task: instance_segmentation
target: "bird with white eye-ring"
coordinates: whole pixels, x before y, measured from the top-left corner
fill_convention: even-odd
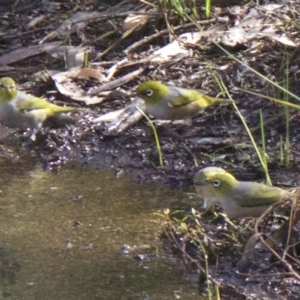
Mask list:
[[[145,101],[147,113],[158,119],[165,120],[169,120],[190,119],[196,116],[205,109],[213,105],[220,103],[231,103],[230,100],[218,98],[214,98],[204,94],[198,90],[181,88],[176,86],[166,85],[158,81],[150,80],[141,83],[137,89],[137,95],[141,97]]]
[[[2,77],[0,80],[0,122],[4,125],[13,128],[25,129],[30,128],[39,128],[47,118],[53,117],[61,113],[77,110],[73,107],[61,106],[53,104],[44,99],[33,96],[18,90],[17,85],[13,79],[9,77]]]
[[[254,217],[258,217],[269,207],[276,202],[284,199],[292,197],[293,194],[283,189],[276,187],[268,186],[264,184],[255,182],[239,181],[232,175],[221,168],[215,167],[206,167],[195,174],[194,179],[194,183],[196,191],[204,201],[203,207],[208,210],[216,204],[220,205],[226,214],[231,218]]]

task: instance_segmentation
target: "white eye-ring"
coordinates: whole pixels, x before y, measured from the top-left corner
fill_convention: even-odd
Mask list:
[[[214,187],[216,187],[220,186],[220,181],[218,180],[214,180],[212,183]]]
[[[152,89],[148,89],[146,92],[146,96],[149,97],[151,97],[153,94],[153,90]]]

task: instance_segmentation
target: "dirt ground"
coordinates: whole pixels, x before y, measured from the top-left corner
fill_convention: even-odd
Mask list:
[[[29,155],[42,162],[46,170],[57,170],[67,161],[81,162],[84,168],[114,169],[116,173],[125,172],[138,181],[159,181],[176,188],[191,186],[193,176],[198,169],[211,165],[225,168],[241,180],[264,180],[263,170],[248,134],[240,118],[232,105],[209,108],[193,120],[192,124],[156,124],[163,155],[163,166],[159,165],[157,149],[151,128],[144,118],[120,133],[108,130],[107,124],[92,122],[96,117],[121,108],[131,103],[130,97],[140,82],[151,79],[174,83],[179,86],[205,90],[210,96],[216,96],[220,91],[214,73],[221,78],[250,129],[258,146],[262,147],[260,112],[263,116],[265,140],[270,176],[274,185],[288,188],[299,185],[300,179],[298,164],[300,157],[299,141],[300,135],[299,120],[300,112],[296,109],[286,109],[281,105],[247,93],[241,89],[280,99],[287,99],[286,94],[225,53],[212,42],[210,36],[201,39],[200,47],[187,45],[188,51],[164,61],[148,60],[153,52],[170,43],[170,28],[176,28],[176,35],[198,31],[193,25],[186,27],[176,13],[169,12],[167,31],[166,15],[136,0],[121,1],[41,1],[0,1],[1,22],[0,76],[12,76],[22,89],[37,96],[44,96],[55,103],[71,105],[83,109],[67,117],[45,123],[36,136],[36,140],[28,142],[29,132],[16,132],[1,141],[0,155],[15,161]],[[200,24],[203,31],[219,24],[228,36],[238,23],[247,20],[251,23],[242,27],[248,34],[254,23],[260,30],[245,38],[245,32],[239,34],[240,41],[235,43],[219,39],[221,45],[242,62],[274,82],[283,86],[296,95],[300,95],[299,74],[299,18],[300,4],[292,1],[260,1],[259,5],[246,0],[243,5],[236,3],[212,7],[210,22]],[[75,73],[64,59],[37,46],[58,42],[76,48],[89,47],[89,73]],[[101,100],[92,102],[87,94],[84,100],[75,100],[70,95],[58,90],[54,75],[58,72],[68,72],[66,78],[80,88],[86,90],[119,80],[110,90],[118,93],[99,93]],[[126,18],[132,13],[151,16],[146,20],[141,19],[141,26],[128,31],[124,26]],[[65,24],[64,28],[60,27],[63,21],[69,20],[77,12],[98,13],[94,19]],[[259,7],[260,14],[256,16],[257,24],[249,15]],[[199,3],[200,20],[205,20],[202,3]],[[270,21],[273,17],[272,34],[268,35]],[[112,76],[108,76],[116,65],[122,67],[117,67]],[[268,8],[267,12],[263,10],[266,5],[275,5]],[[283,34],[291,39],[282,41]],[[300,103],[290,97],[291,103]],[[126,75],[136,72],[127,80]],[[90,69],[98,70],[96,76]],[[46,38],[51,32],[56,34]]]

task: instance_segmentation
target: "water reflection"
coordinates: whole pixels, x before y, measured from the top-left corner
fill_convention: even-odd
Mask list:
[[[24,165],[18,163],[12,164],[1,160],[0,197],[1,205],[0,226],[1,230],[0,261],[0,299],[125,299],[179,299],[195,299],[198,287],[184,280],[184,270],[180,270],[159,248],[160,243],[157,239],[160,219],[151,213],[160,208],[167,207],[170,201],[179,201],[183,196],[181,192],[171,191],[157,185],[141,185],[123,178],[117,180],[113,173],[94,170],[82,170],[80,166],[74,164],[65,167],[57,174],[46,173],[37,165],[31,162]],[[148,262],[140,261],[121,253],[120,248],[125,244],[148,248],[153,254],[158,253],[160,258]]]

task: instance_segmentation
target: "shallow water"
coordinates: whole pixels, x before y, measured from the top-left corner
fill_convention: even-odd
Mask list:
[[[0,218],[0,299],[143,299],[147,300],[166,299],[199,299],[196,283],[185,280],[186,270],[178,266],[178,262],[167,255],[161,248],[161,243],[158,238],[161,229],[160,224],[161,218],[152,213],[168,207],[171,202],[180,202],[185,195],[181,192],[152,184],[140,184],[121,177],[117,179],[114,173],[94,170],[83,170],[79,165],[73,164],[66,166],[57,174],[44,172],[39,165],[32,163],[13,163],[0,160],[0,190],[1,211]],[[135,260],[135,254],[156,254],[157,258],[149,260]],[[138,249],[126,255],[121,249],[126,244]]]

